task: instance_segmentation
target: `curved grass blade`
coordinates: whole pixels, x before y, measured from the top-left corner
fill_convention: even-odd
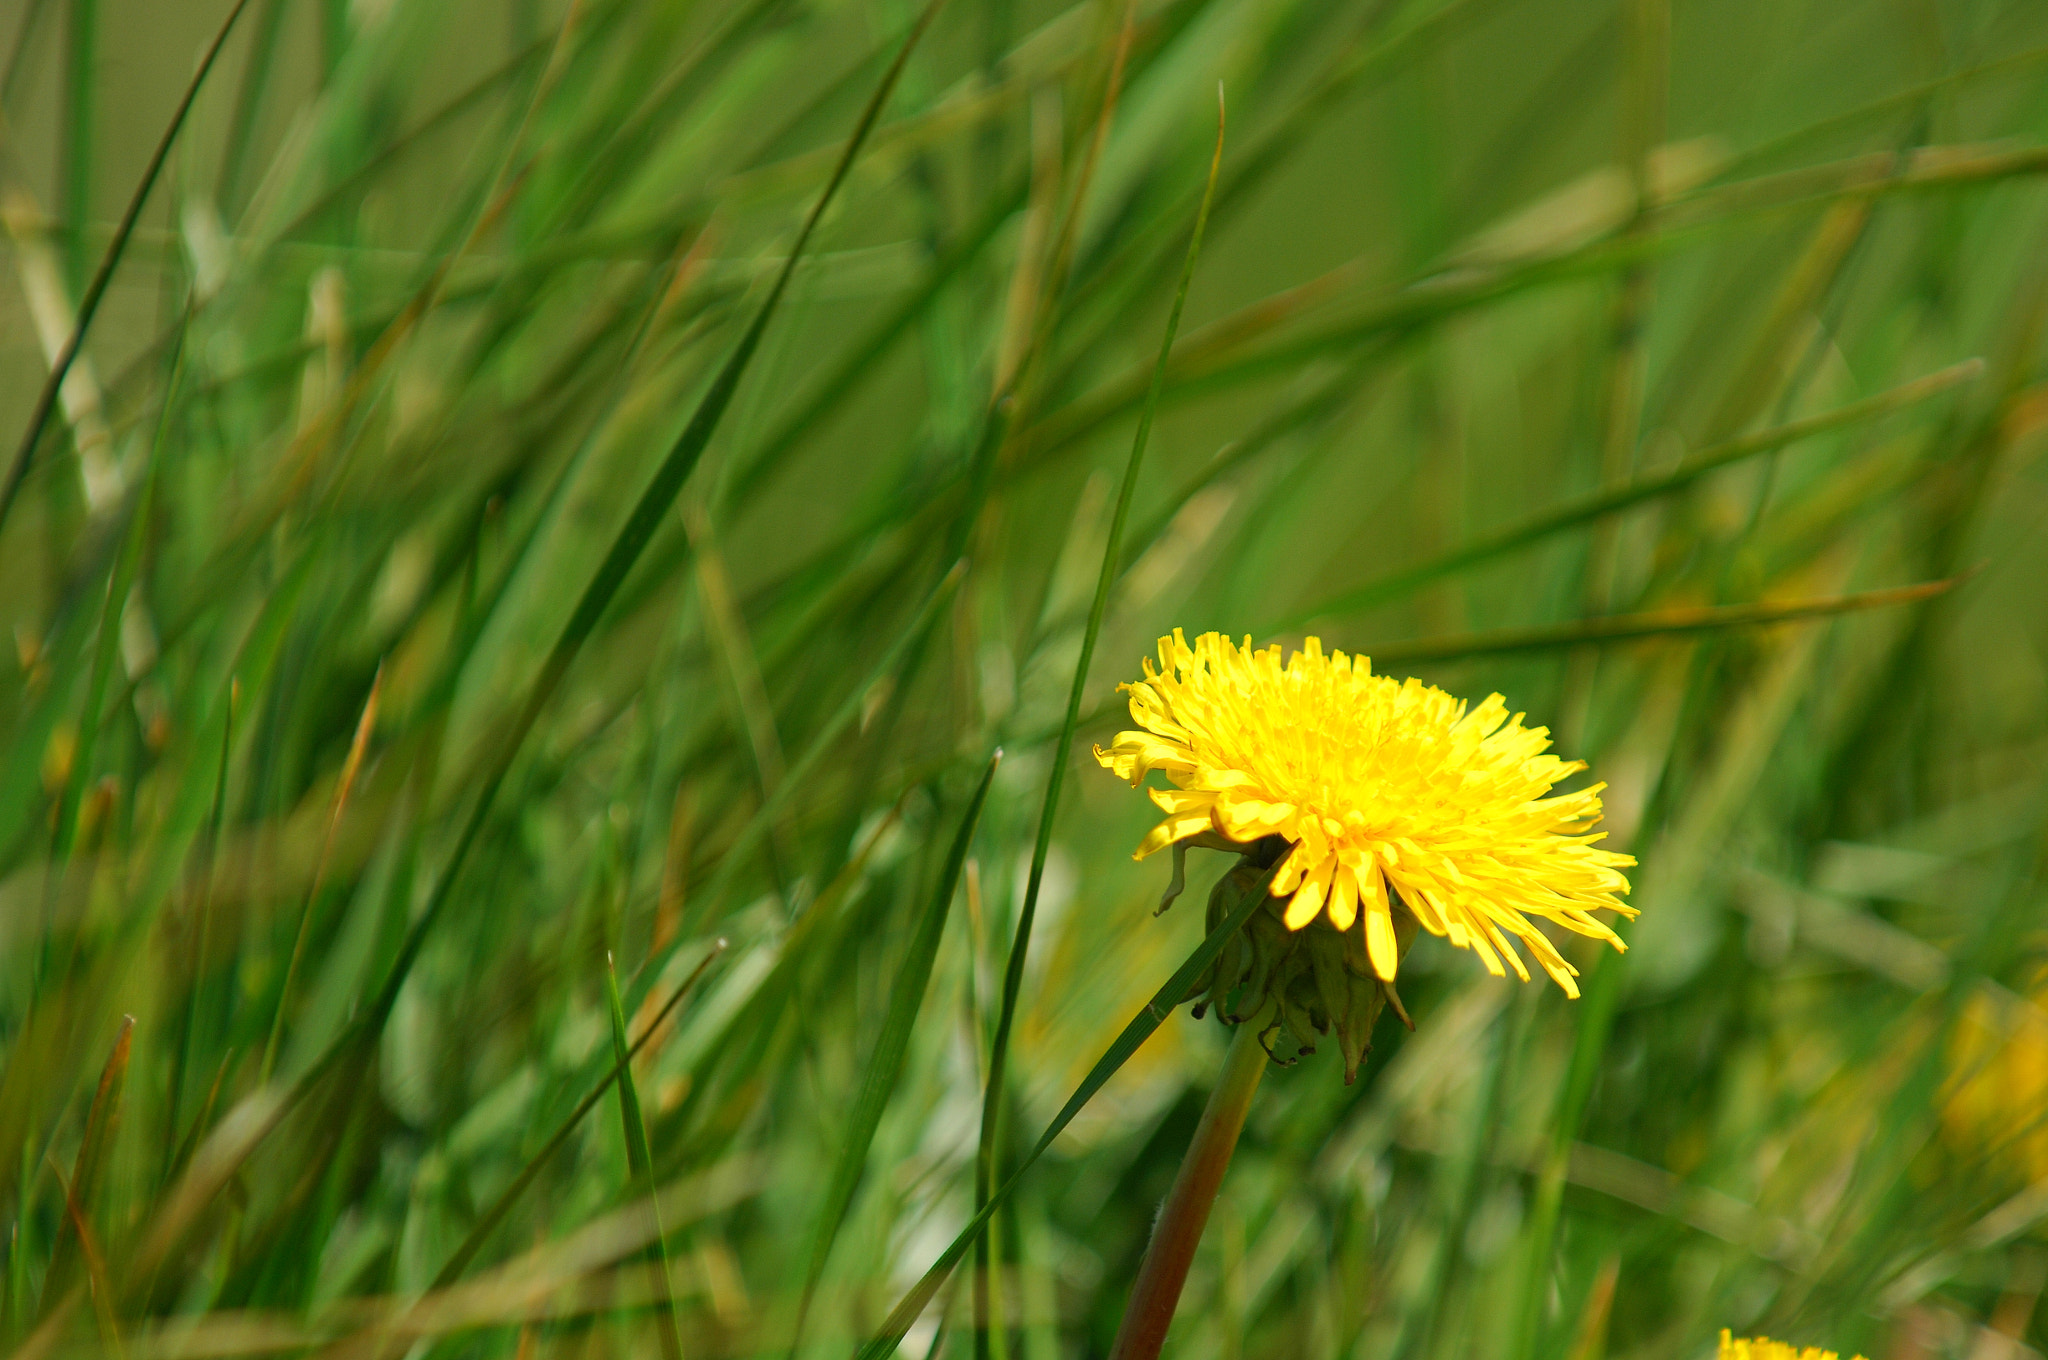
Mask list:
[[[631,1183],[651,1184],[652,1174],[650,1150],[636,1084],[631,1071],[632,1049],[627,1040],[627,1028],[613,960],[608,951],[606,982],[617,1088]],[[657,1331],[665,1360],[682,1360],[682,1348],[672,1291],[669,1256],[657,1196],[650,1202],[654,1217],[654,1240],[645,1253],[646,1260],[660,1271],[656,1306]]]
[[[1968,578],[1961,576],[1900,587],[1787,602],[1763,602],[1718,606],[1684,606],[1640,613],[1572,620],[1552,625],[1471,633],[1393,645],[1373,651],[1372,660],[1379,667],[1441,661],[1704,632],[1737,627],[1773,624],[1923,601],[1944,594]]]
[[[1117,500],[1061,728],[1054,750],[1025,890],[1007,960],[987,1073],[975,1171],[976,1209],[986,1207],[993,1182],[1000,1107],[1005,1083],[1007,1052],[1059,800],[1091,662],[1121,557],[1121,547],[1139,474],[1213,200],[1224,141],[1225,113],[1222,88],[1219,84],[1216,139],[1203,196],[1196,215],[1175,296],[1154,365],[1150,391],[1138,424]],[[987,1328],[986,1268],[976,1286],[977,1349]],[[988,1251],[985,1237],[977,1251]]]
[[[1783,447],[1816,434],[1884,415],[1976,379],[1983,373],[1983,360],[1973,358],[1844,407],[1732,439],[1703,450],[1662,475],[1592,493],[1409,567],[1390,572],[1309,609],[1286,616],[1273,627],[1287,630],[1319,617],[1352,613],[1397,599],[1413,589],[1522,548],[1543,539],[1684,488],[1708,474],[1742,460]]]
[[[33,455],[65,379],[72,366],[151,191],[197,93],[248,1],[236,0],[202,58],[154,152],[80,303],[76,323],[62,350],[52,364],[4,482],[0,482],[0,529],[4,529],[6,518],[32,463]]]
[[[886,1106],[902,1074],[911,1035],[920,1012],[975,827],[1002,756],[1000,747],[992,756],[960,824],[931,899],[917,925],[892,990],[888,1013],[864,1074],[818,1224],[790,1347],[795,1355],[819,1279],[864,1170],[867,1156]]]
[[[1013,1195],[1023,1176],[1079,1112],[1181,1003],[1231,939],[1262,906],[1277,863],[1257,880],[1239,903],[1169,978],[1105,1051],[1026,1155],[914,1287],[889,1314],[878,1333],[859,1350],[856,1360],[884,1360],[894,1354],[904,1335],[941,1288],[992,1217]]]

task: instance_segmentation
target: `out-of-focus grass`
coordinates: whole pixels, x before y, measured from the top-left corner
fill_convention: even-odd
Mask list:
[[[1355,1088],[1327,1051],[1267,1080],[1183,1304],[1172,1353],[1187,1359],[1700,1356],[1722,1325],[1882,1356],[2001,1357],[2048,1348],[2039,1066],[2048,676],[2041,329],[2048,320],[2048,18],[2028,6],[1144,0],[1114,107],[1105,109],[1124,5],[955,0],[916,49],[725,407],[707,403],[916,14],[909,2],[251,3],[154,189],[0,536],[0,1182],[0,1346],[18,1354],[652,1354],[672,1314],[684,1356],[778,1354],[813,1283],[803,1354],[847,1355],[968,1221],[988,1052],[1050,762],[1124,465],[1204,178],[1219,78],[1232,111],[1212,220],[1083,697],[1082,744],[1117,726],[1116,684],[1172,625],[1344,645],[1475,697],[1497,688],[1605,779],[1613,840],[1642,859],[1627,956],[1581,954],[1585,999],[1501,983],[1427,939],[1403,970],[1414,1035],[1390,1021]],[[224,5],[25,0],[2,12],[0,448],[14,448],[93,271]],[[1224,1040],[1181,1012],[1149,1038],[1030,1169],[993,1223],[995,1355],[1100,1354]],[[1056,819],[1006,1072],[998,1181],[1200,936],[1196,911],[1149,917],[1165,869],[1128,862],[1149,810],[1077,752]],[[637,559],[617,555],[621,527],[696,412],[717,409],[709,443]],[[954,1276],[908,1338],[908,1354],[972,1354],[972,1279]],[[361,770],[343,773],[381,667]],[[955,898],[948,848],[972,824]],[[1008,754],[969,823],[992,749]]]

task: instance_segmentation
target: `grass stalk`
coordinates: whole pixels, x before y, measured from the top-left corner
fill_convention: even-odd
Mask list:
[[[1093,655],[1121,558],[1123,538],[1170,355],[1200,251],[1222,155],[1225,114],[1222,88],[1218,86],[1217,132],[1204,195],[1196,215],[1175,296],[1154,366],[1153,386],[1138,423],[1120,487],[1058,739],[1055,743],[1024,893],[1006,963],[989,1058],[975,1168],[975,1199],[977,1212],[990,1204],[1010,1041],[1057,809]],[[987,1317],[990,1250],[986,1237],[977,1246],[976,1310],[979,1318]],[[986,1325],[976,1327],[977,1352],[986,1348]]]

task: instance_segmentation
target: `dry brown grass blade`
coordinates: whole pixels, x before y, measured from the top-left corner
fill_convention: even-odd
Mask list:
[[[103,1262],[90,1239],[90,1214],[119,1123],[130,1057],[134,1015],[124,1015],[114,1044],[100,1076],[88,1114],[84,1136],[66,1190],[67,1214],[61,1224],[43,1285],[41,1316],[48,1320],[74,1282],[81,1265],[92,1273],[96,1301],[107,1299]]]

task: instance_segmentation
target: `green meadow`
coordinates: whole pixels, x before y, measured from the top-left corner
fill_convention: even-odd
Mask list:
[[[1223,1065],[1231,1029],[1178,1005],[1228,940],[1201,906],[1230,859],[1194,850],[1180,904],[1155,916],[1171,857],[1131,858],[1161,813],[1092,757],[1130,724],[1119,692],[1172,629],[1351,652],[1477,704],[1495,692],[1604,788],[1606,846],[1635,856],[1625,954],[1554,931],[1584,994],[1490,975],[1474,953],[1422,932],[1353,1083],[1335,1038],[1263,1078],[1165,1343],[1172,1360],[1708,1360],[1725,1329],[1884,1360],[2023,1360],[2048,1346],[2048,284],[2048,8],[1994,0],[0,0],[0,1357],[592,1360],[611,1356],[1055,1360],[1108,1356],[1155,1218]]]

